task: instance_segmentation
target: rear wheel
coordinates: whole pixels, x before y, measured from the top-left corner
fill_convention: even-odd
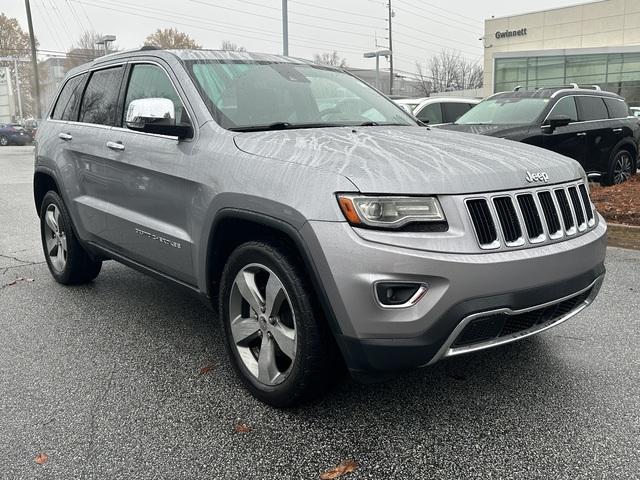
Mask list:
[[[90,282],[99,274],[101,267],[101,261],[96,261],[91,258],[78,241],[71,226],[71,219],[62,199],[57,193],[50,191],[44,197],[41,207],[40,215],[42,244],[47,264],[51,273],[55,280],[62,284],[80,284]]]
[[[9,143],[8,138],[5,136],[0,136],[0,146],[7,146]]]
[[[220,301],[220,311],[224,329],[227,349],[234,369],[248,390],[257,398],[273,406],[280,407],[292,406],[314,397],[326,388],[337,376],[336,350],[329,331],[315,304],[304,274],[286,248],[260,242],[250,242],[240,246],[231,254],[222,274]]]
[[[608,186],[622,183],[630,179],[635,172],[635,162],[630,152],[624,148],[615,152],[609,164],[609,170],[603,179],[602,184]]]

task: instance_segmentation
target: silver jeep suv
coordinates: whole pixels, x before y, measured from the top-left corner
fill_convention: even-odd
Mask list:
[[[379,92],[339,69],[279,56],[210,51],[165,51],[145,49],[106,56],[70,72],[37,135],[34,191],[47,263],[54,278],[63,285],[89,282],[98,275],[103,260],[112,259],[195,292],[218,308],[232,366],[253,395],[274,406],[289,406],[322,392],[340,373],[344,365],[357,377],[427,365],[443,358],[511,342],[557,325],[591,304],[604,278],[606,227],[590,201],[585,174],[577,162],[545,150],[500,139],[425,128]]]

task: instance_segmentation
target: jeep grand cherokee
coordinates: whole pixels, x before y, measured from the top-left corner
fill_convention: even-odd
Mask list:
[[[112,259],[197,293],[217,307],[232,365],[247,388],[259,399],[276,406],[292,405],[324,391],[345,364],[355,376],[427,365],[441,359],[510,342],[545,330],[570,318],[593,302],[603,279],[606,225],[591,204],[585,173],[577,162],[552,152],[506,140],[424,128],[398,106],[356,78],[336,68],[279,56],[210,51],[165,51],[145,50],[108,55],[70,71],[37,136],[34,190],[46,261],[53,277],[62,284],[90,283],[99,273],[102,261]]]

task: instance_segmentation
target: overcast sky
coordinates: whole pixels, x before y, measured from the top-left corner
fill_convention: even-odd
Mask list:
[[[85,29],[117,36],[117,45],[121,48],[135,48],[142,44],[146,36],[157,28],[174,27],[187,33],[205,48],[218,48],[223,40],[230,40],[252,51],[281,53],[281,0],[31,0],[34,28],[42,50],[66,51]],[[578,2],[569,0],[504,1],[500,0],[392,0],[394,12],[393,34],[396,69],[414,72],[416,61],[424,61],[443,48],[456,49],[473,62],[483,57],[482,35],[484,19],[570,5]],[[386,29],[387,4],[385,0],[289,0],[290,55],[309,58],[315,53],[337,50],[346,59],[350,67],[374,67],[374,61],[362,59],[362,52],[376,50],[376,37],[379,47],[386,48],[388,33]],[[1,0],[0,13],[17,18],[26,31],[25,9],[23,0]]]

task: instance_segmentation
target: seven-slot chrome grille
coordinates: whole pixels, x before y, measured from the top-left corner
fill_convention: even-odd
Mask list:
[[[516,191],[491,194],[466,199],[466,205],[479,246],[483,249],[513,248],[550,242],[574,236],[595,227],[595,213],[585,184],[579,181],[569,183]]]

